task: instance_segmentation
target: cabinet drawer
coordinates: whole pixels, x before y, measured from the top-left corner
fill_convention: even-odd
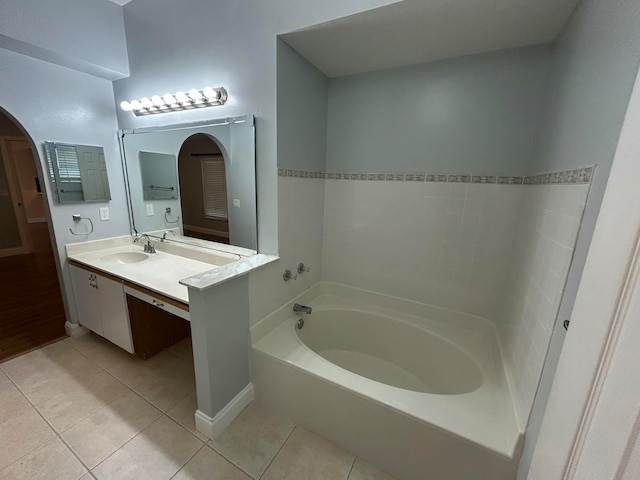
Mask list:
[[[154,293],[155,292],[143,291],[141,288],[125,282],[124,290],[126,294],[134,297],[186,320],[190,321],[188,306],[177,301]]]

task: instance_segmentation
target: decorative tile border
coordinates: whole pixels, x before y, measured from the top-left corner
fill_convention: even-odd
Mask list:
[[[587,184],[591,182],[595,166],[591,166],[577,169],[558,172],[544,173],[527,176],[505,176],[483,175],[449,174],[401,173],[343,173],[310,171],[278,168],[278,176],[287,177],[340,180],[375,181],[435,182],[448,183],[468,183],[514,185],[575,184]]]
[[[594,167],[590,167],[580,168],[578,169],[559,172],[545,173],[538,174],[525,177],[524,182],[527,185],[561,184],[585,184],[590,182],[593,175]]]

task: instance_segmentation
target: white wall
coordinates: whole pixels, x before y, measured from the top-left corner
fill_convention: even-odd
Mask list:
[[[634,80],[640,63],[640,4],[634,0],[581,0],[554,46],[550,96],[543,115],[529,168],[530,172],[561,169],[590,164],[598,164],[594,178],[564,296],[559,309],[558,320],[572,318],[572,310],[604,192]],[[525,479],[546,405],[549,390],[563,343],[565,332],[558,321],[553,333],[552,345],[530,422],[519,477]]]
[[[129,74],[122,8],[112,2],[104,0],[63,0],[34,2],[21,0],[1,0],[0,5],[0,47],[26,55],[111,80],[125,77]]]
[[[576,300],[574,315],[560,359],[537,442],[530,471],[521,467],[518,478],[534,480],[557,478],[594,479],[637,479],[639,473],[638,426],[639,422],[638,373],[638,317],[638,231],[640,223],[640,190],[636,187],[640,169],[638,154],[640,150],[640,83],[637,77],[626,115],[588,257]]]
[[[228,88],[230,98],[225,106],[137,118],[129,112],[118,111],[119,126],[125,128],[180,123],[253,113],[256,117],[259,251],[266,253],[278,253],[276,83],[276,67],[277,34],[286,32],[394,2],[390,0],[356,0],[348,2],[333,0],[318,2],[311,0],[281,0],[238,2],[220,2],[221,8],[207,0],[190,0],[158,3],[154,0],[135,0],[123,7],[131,76],[114,83],[116,102],[208,85]],[[280,279],[285,266],[279,262],[250,275],[251,319],[261,318],[277,308],[290,298],[287,286]]]

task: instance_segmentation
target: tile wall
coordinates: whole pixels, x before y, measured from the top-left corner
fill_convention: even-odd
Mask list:
[[[281,267],[293,269],[300,260],[312,267],[311,271],[288,283],[287,298],[275,299],[267,282],[260,282],[261,288],[252,293],[252,302],[275,303],[271,312],[320,280],[331,281],[478,315],[495,321],[521,425],[525,424],[532,404],[571,260],[594,168],[587,168],[528,176],[485,176],[440,174],[338,173],[279,169],[279,224]]]
[[[325,194],[325,179],[316,178],[295,178],[280,176],[278,180],[278,217],[280,261],[265,268],[252,272],[249,279],[251,324],[254,324],[316,283],[320,281],[322,269],[322,252]],[[282,275],[285,269],[290,269],[295,274],[296,267],[302,261],[310,270],[283,284],[286,288],[280,288],[279,282],[283,282]]]
[[[501,310],[497,317],[497,324],[510,382],[515,395],[516,410],[522,425],[526,424],[541,373],[569,269],[589,190],[589,184],[539,184],[523,187],[519,216],[509,266]]]
[[[325,180],[325,206],[323,260],[323,279],[495,319],[496,309],[507,269],[508,254],[514,232],[521,189],[518,185],[448,182],[410,181],[361,181]]]

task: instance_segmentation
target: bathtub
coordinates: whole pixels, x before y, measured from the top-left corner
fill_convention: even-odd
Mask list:
[[[295,300],[313,308],[311,315],[292,314],[290,304],[252,327],[252,378],[257,402],[266,408],[339,444],[400,480],[512,480],[515,476],[523,439],[522,428],[517,422],[502,367],[493,324],[482,318],[330,283],[320,283]],[[298,329],[301,317],[305,325]]]

